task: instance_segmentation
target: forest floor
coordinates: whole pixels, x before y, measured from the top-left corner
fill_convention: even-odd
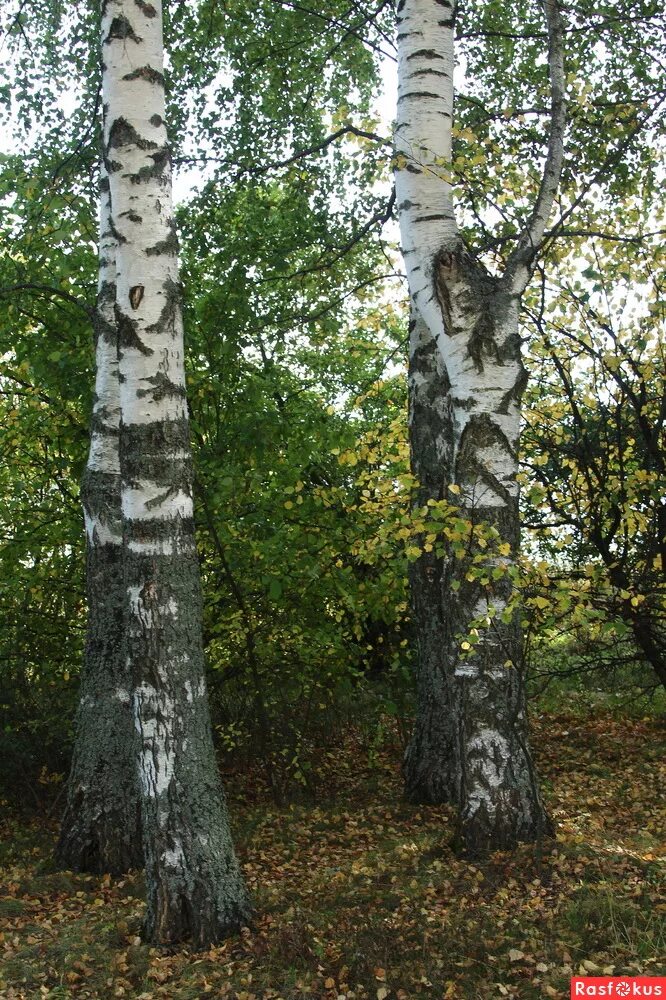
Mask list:
[[[533,847],[473,864],[451,852],[452,814],[447,809],[410,807],[401,800],[400,750],[389,740],[371,755],[353,731],[328,759],[327,799],[314,805],[277,808],[263,795],[261,781],[242,773],[226,775],[236,840],[257,911],[255,927],[206,953],[166,953],[141,943],[143,881],[139,874],[115,879],[54,871],[50,858],[56,834],[55,823],[42,819],[29,822],[5,815],[0,821],[4,868],[0,877],[0,998],[174,998],[224,997],[230,1000],[290,1000],[303,997],[331,1000],[408,1000],[414,998],[568,997],[571,975],[665,975],[666,930],[663,724],[652,718],[625,718],[598,712],[544,714],[534,720],[533,740],[549,809],[557,824],[557,838],[537,855]]]

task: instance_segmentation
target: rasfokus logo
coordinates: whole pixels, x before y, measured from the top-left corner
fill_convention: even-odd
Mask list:
[[[662,997],[666,1000],[666,977],[576,977],[571,980],[570,998],[601,998]]]

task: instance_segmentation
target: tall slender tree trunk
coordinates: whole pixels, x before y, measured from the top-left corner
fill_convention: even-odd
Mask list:
[[[126,630],[124,650],[132,675],[148,897],[147,935],[165,945],[190,937],[201,947],[209,945],[248,921],[249,907],[240,869],[233,850],[225,801],[215,760],[207,701],[201,633],[201,597],[193,518],[192,475],[184,370],[183,334],[176,238],[171,195],[171,163],[165,126],[161,3],[138,0],[106,0],[102,5],[104,155],[110,181],[112,221],[117,240],[115,314],[119,337],[121,414],[120,455]]]
[[[116,240],[112,229],[108,178],[102,169],[100,188],[99,282],[95,332],[97,369],[89,456],[82,485],[87,542],[87,568],[88,625],[73,759],[56,858],[60,865],[78,871],[119,873],[143,865],[140,825],[140,809],[134,761],[133,720],[131,710],[131,679],[122,647],[125,596],[123,575],[119,448],[120,405],[117,332],[115,320]]]
[[[515,558],[520,534],[517,481],[521,398],[526,378],[520,355],[519,308],[557,187],[561,166],[564,103],[560,21],[553,0],[546,0],[553,107],[551,140],[544,178],[530,223],[501,277],[495,277],[466,249],[457,228],[450,182],[455,10],[454,0],[399,0],[397,13],[399,68],[398,115],[396,130],[396,190],[402,242],[412,305],[410,364],[410,421],[412,465],[420,484],[419,505],[432,498],[458,503],[462,521],[496,527]],[[537,839],[551,827],[542,805],[527,738],[519,620],[507,611],[511,586],[507,576],[494,580],[492,560],[488,559],[486,583],[478,561],[472,574],[470,560],[481,552],[472,546],[464,559],[451,549],[441,558],[425,552],[414,566],[411,583],[418,647],[416,726],[405,760],[406,790],[409,798],[458,803],[464,846],[474,853],[514,847],[517,842]],[[473,621],[490,618],[471,652],[462,647]]]

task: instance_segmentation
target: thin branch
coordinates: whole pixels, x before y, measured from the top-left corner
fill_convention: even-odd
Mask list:
[[[8,296],[12,293],[20,291],[34,291],[45,295],[58,297],[80,308],[90,319],[94,318],[95,312],[94,308],[86,304],[85,302],[61,289],[46,285],[35,283],[22,283],[22,284],[0,287],[0,296]]]
[[[270,1],[282,7],[305,13],[311,16],[319,19],[332,26],[344,29],[359,40],[365,45],[382,56],[393,61],[397,61],[395,57],[386,51],[380,46],[366,38],[355,29],[358,27],[363,27],[363,24],[350,27],[343,22],[335,18],[322,13],[318,10],[307,7],[292,0],[272,0]],[[377,13],[386,5],[382,4]]]
[[[351,125],[345,125],[318,143],[297,150],[291,155],[285,159],[259,165],[244,165],[239,167],[237,179],[246,174],[257,176],[283,168],[317,153],[322,152],[339,139],[347,135],[352,135],[373,141],[392,149],[392,141],[375,133],[357,128]],[[189,157],[185,156],[178,158],[174,161],[176,165],[199,163],[215,163],[222,166],[231,165],[237,165],[235,161],[230,159],[220,159],[216,157]]]
[[[566,84],[564,65],[564,27],[558,0],[544,0],[544,8],[548,30],[549,44],[548,60],[551,89],[551,124],[547,156],[539,191],[532,215],[517,245],[509,257],[503,280],[512,287],[513,292],[522,293],[528,283],[532,264],[543,241],[547,223],[554,204],[561,177],[564,158],[564,138],[567,119],[565,90]]]
[[[263,284],[278,281],[284,281],[329,269],[355,247],[378,223],[381,229],[392,218],[396,195],[394,187],[387,203],[383,209],[378,209],[364,225],[341,247],[329,248],[336,250],[331,258],[322,257],[319,262],[290,273],[273,276],[262,279],[256,283]]]

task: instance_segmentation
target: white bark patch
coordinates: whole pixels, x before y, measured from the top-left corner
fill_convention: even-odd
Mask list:
[[[84,521],[87,540],[89,545],[103,545],[110,544],[119,546],[122,545],[122,535],[117,525],[110,524],[99,516],[91,514],[88,510],[84,510]]]
[[[162,484],[144,480],[139,486],[124,486],[122,496],[122,513],[125,518],[136,520],[153,520],[158,519],[165,520],[178,518],[189,519],[193,517],[193,502],[191,496],[181,490],[171,492]]]
[[[509,746],[505,738],[495,730],[488,728],[482,728],[468,741],[468,751],[473,760],[474,784],[468,793],[466,811],[468,817],[473,816],[483,805],[491,818],[495,814],[496,806],[492,792],[503,785],[510,754]]]
[[[182,542],[171,539],[148,541],[149,542],[134,540],[129,541],[128,546],[129,551],[137,554],[165,556],[182,555],[190,555],[196,552],[196,547],[194,543],[190,542]]]
[[[193,689],[192,683],[188,680],[184,681],[184,686],[187,702],[191,704],[195,698],[200,698],[205,696],[206,692],[205,682],[202,677]]]
[[[454,676],[459,677],[475,678],[479,676],[479,665],[469,662],[462,661],[457,664],[454,672]]]
[[[114,436],[98,433],[94,433],[91,437],[90,451],[87,466],[90,471],[119,475],[120,469],[118,446],[118,439]]]
[[[139,756],[139,776],[144,793],[150,797],[157,797],[167,790],[173,779],[175,771],[175,758],[173,734],[176,720],[174,703],[165,692],[157,690],[144,681],[135,691],[133,697],[133,710],[135,726],[141,741],[141,748]]]
[[[166,867],[173,869],[181,869],[185,867],[185,857],[182,845],[180,841],[175,841],[173,847],[169,849],[165,849],[162,854],[162,859]]]

